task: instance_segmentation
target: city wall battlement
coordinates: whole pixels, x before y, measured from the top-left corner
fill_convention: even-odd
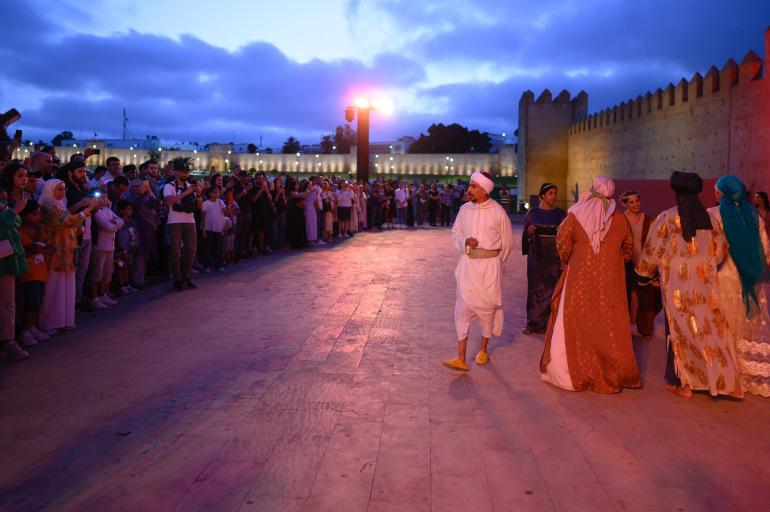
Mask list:
[[[711,66],[704,77],[697,71],[689,82],[684,77],[676,85],[669,83],[665,89],[658,88],[655,92],[648,92],[614,106],[589,115],[571,124],[570,135],[597,128],[609,128],[617,123],[632,122],[636,119],[688,103],[696,102],[705,95],[716,95],[722,98],[729,93],[729,89],[738,83],[746,83],[762,79],[763,63],[754,51],[749,51],[739,66],[732,58],[728,60],[720,71],[715,66]]]
[[[519,167],[528,194],[536,193],[541,181],[553,181],[572,198],[588,186],[595,175],[604,174],[620,181],[658,180],[667,181],[672,171],[682,170],[698,172],[703,178],[712,179],[727,173],[738,175],[751,190],[770,190],[770,28],[765,33],[765,59],[750,50],[738,64],[731,58],[719,69],[713,65],[703,76],[697,71],[692,77],[645,94],[592,114],[588,114],[588,95],[582,92],[569,102],[569,92],[564,91],[554,100],[546,89],[536,101],[529,90],[520,99],[519,128]]]

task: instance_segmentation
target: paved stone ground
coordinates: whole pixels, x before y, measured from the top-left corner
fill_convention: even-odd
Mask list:
[[[60,336],[36,350],[26,363],[0,365],[0,510],[160,511],[165,510],[269,511],[274,510],[393,511],[630,510],[634,511],[765,510],[770,499],[770,402],[748,396],[744,401],[714,400],[702,395],[688,401],[663,391],[661,325],[654,341],[636,341],[645,388],[610,396],[560,391],[539,382],[537,368],[543,339],[521,334],[525,286],[524,258],[514,255],[506,269],[506,333],[493,344],[492,363],[461,375],[440,367],[440,360],[453,354],[454,255],[445,229],[360,235],[340,246],[263,259],[222,276],[200,279],[200,289],[172,295],[164,285],[127,298],[107,313],[82,318],[80,330]]]

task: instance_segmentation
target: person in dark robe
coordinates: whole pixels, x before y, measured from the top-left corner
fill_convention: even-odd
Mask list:
[[[292,249],[300,249],[307,246],[307,241],[304,210],[306,199],[306,195],[300,192],[300,181],[293,180],[287,184],[287,188],[290,192],[286,216],[286,231],[289,242]]]
[[[429,222],[430,226],[436,226],[440,200],[440,195],[437,188],[435,183],[430,186],[429,195],[428,209],[429,215]]]
[[[566,216],[563,210],[555,206],[558,189],[553,183],[544,183],[539,190],[540,204],[530,209],[526,215],[522,238],[522,253],[527,256],[527,280],[528,284],[527,301],[527,323],[522,332],[526,334],[536,333],[545,334],[551,312],[551,301],[554,290],[560,276],[561,264],[556,247],[556,232],[559,225]]]
[[[641,198],[639,193],[634,191],[626,191],[621,196],[621,202],[624,208],[624,212],[631,228],[634,240],[632,261],[626,263],[626,280],[627,298],[631,320],[635,325],[640,336],[646,339],[652,338],[654,329],[655,316],[662,310],[662,302],[659,283],[656,279],[647,286],[638,286],[635,276],[634,267],[639,261],[644,244],[648,236],[653,219],[641,211]]]
[[[415,223],[415,193],[413,185],[409,185],[407,189],[407,214],[406,225],[409,227],[414,227]]]
[[[390,188],[386,188],[386,200],[388,200],[388,212],[387,216],[390,220],[390,227],[395,228],[394,220],[397,219],[397,203],[395,193],[398,187],[398,182],[396,181],[391,184]]]
[[[417,225],[421,226],[425,223],[425,219],[428,215],[428,193],[425,189],[425,185],[420,185],[414,195],[414,200],[416,204],[417,216]]]

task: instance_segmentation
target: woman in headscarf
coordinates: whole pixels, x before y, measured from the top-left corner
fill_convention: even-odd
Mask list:
[[[715,192],[720,205],[708,209],[712,223],[722,227],[729,247],[725,261],[718,269],[719,289],[730,331],[734,337],[736,354],[743,390],[756,395],[770,397],[770,321],[765,294],[761,285],[769,278],[770,247],[764,221],[758,214],[757,210],[746,198],[745,186],[737,177],[729,175],[720,178],[716,183]]]
[[[703,390],[714,396],[720,394],[738,397],[742,395],[733,344],[729,340],[729,328],[718,288],[717,266],[724,260],[727,247],[721,225],[713,222],[698,196],[703,186],[702,179],[696,173],[674,172],[671,177],[671,186],[676,196],[676,206],[662,212],[656,219],[649,233],[636,269],[641,285],[646,285],[659,274],[667,323],[666,327],[668,354],[665,377],[669,389],[688,399],[694,390]]]
[[[574,391],[589,390],[600,393],[617,393],[624,387],[635,388],[641,385],[630,333],[630,322],[625,293],[625,262],[632,257],[633,237],[626,217],[617,209],[613,197],[615,185],[612,179],[599,175],[593,181],[591,188],[582,194],[579,201],[568,210],[568,215],[558,228],[556,246],[564,268],[553,295],[552,306],[540,367],[541,379],[563,389]]]
[[[565,218],[565,211],[555,206],[558,189],[554,183],[544,183],[539,190],[540,203],[528,211],[525,218],[522,239],[522,253],[527,256],[527,322],[523,330],[524,334],[545,333],[551,311],[551,301],[554,289],[559,279],[561,264],[556,247],[556,234],[558,226]]]
[[[42,213],[41,228],[47,244],[53,251],[48,260],[48,278],[45,286],[40,318],[41,329],[48,335],[55,334],[59,329],[68,330],[75,329],[75,275],[74,252],[78,246],[77,239],[78,231],[87,216],[91,214],[95,204],[93,203],[77,214],[71,214],[66,207],[66,188],[64,182],[57,178],[46,181],[39,201]]]

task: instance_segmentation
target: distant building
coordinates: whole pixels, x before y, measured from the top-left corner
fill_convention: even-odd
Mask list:
[[[300,152],[303,153],[308,154],[312,153],[314,154],[318,154],[322,153],[322,149],[320,144],[311,144],[307,145],[301,145],[301,147]]]
[[[61,141],[62,146],[82,148],[89,146],[96,146],[108,149],[115,149],[144,150],[149,151],[156,150],[162,146],[158,136],[148,136],[143,139],[70,139]]]
[[[416,140],[414,137],[408,136],[403,136],[393,141],[386,141],[382,142],[372,141],[369,145],[369,150],[370,154],[406,154],[411,146]],[[351,148],[351,153],[355,155],[357,146],[353,145]]]
[[[484,132],[489,137],[491,144],[490,152],[495,153],[499,152],[501,148],[507,144],[512,144],[514,141],[514,139],[509,132],[498,133]]]

